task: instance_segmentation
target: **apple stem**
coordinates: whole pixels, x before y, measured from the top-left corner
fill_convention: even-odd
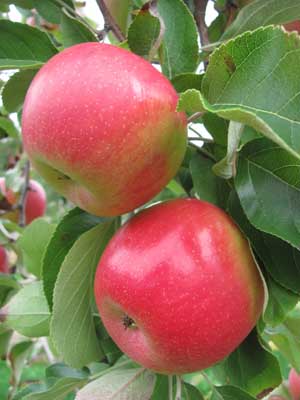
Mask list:
[[[173,375],[168,375],[168,382],[169,400],[173,400]]]
[[[204,112],[197,112],[193,114],[189,117],[188,118],[188,123],[194,122],[196,120],[200,118],[204,115]]]
[[[176,391],[175,400],[181,400],[182,392],[182,380],[180,375],[176,375]]]

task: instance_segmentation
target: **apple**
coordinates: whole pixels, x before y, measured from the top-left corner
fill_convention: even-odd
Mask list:
[[[148,62],[128,51],[108,44],[92,43],[83,43],[66,49],[47,62],[36,75],[26,95],[22,119],[22,129],[25,148],[36,170],[59,192],[78,206],[93,214],[103,216],[114,216],[128,212],[145,203],[158,193],[176,173],[184,156],[186,145],[186,114],[176,112],[178,97],[170,82]]]
[[[25,206],[25,225],[29,224],[35,219],[44,215],[46,208],[46,194],[44,189],[41,184],[34,180],[29,180],[29,188],[26,194],[24,206]],[[20,213],[18,209],[13,209],[14,206],[16,206],[19,199],[19,194],[15,193],[10,189],[6,189],[5,181],[4,177],[0,177],[0,188],[1,192],[4,197],[6,204],[5,208],[7,211],[4,215],[4,217],[14,222],[18,222]]]
[[[0,273],[8,273],[9,271],[9,266],[8,257],[6,251],[4,247],[0,246]]]
[[[296,32],[300,33],[300,20],[295,20],[293,21],[292,21],[283,25],[285,29],[286,30],[290,32],[292,31],[296,31]]]
[[[232,352],[245,338],[255,325],[263,309],[264,297],[264,286],[247,241],[233,222],[225,212],[213,205],[196,199],[177,199],[153,206],[141,212],[122,227],[110,241],[101,258],[97,268],[94,287],[96,303],[103,322],[108,332],[121,350],[134,360],[144,366],[163,374],[182,374],[204,369],[221,360]]]
[[[292,399],[295,400],[300,400],[300,373],[299,375],[293,367],[290,371],[289,376],[289,390],[292,396]]]

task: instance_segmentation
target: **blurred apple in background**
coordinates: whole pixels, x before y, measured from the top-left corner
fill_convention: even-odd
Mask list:
[[[7,253],[4,247],[2,246],[0,246],[0,272],[4,273],[8,273],[9,271],[9,265]]]
[[[29,188],[26,194],[24,206],[25,206],[25,224],[27,225],[35,219],[44,215],[46,210],[46,194],[44,189],[41,184],[34,180],[29,180]],[[7,189],[6,186],[4,177],[0,177],[0,188],[3,198],[0,203],[0,207],[3,211],[8,210],[1,216],[14,222],[18,222],[19,220],[20,211],[13,208],[18,204],[20,193],[14,193],[11,189]]]

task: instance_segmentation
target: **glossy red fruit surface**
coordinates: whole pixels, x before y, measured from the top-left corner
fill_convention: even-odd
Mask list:
[[[300,373],[299,375],[293,367],[290,371],[289,376],[289,389],[293,400],[300,400]]]
[[[8,273],[9,271],[9,265],[7,253],[4,247],[0,246],[0,273]]]
[[[129,211],[143,204],[158,193],[176,173],[184,156],[186,144],[186,114],[176,112],[178,97],[170,82],[148,62],[128,51],[108,44],[92,43],[83,43],[64,50],[46,63],[35,77],[27,93],[22,119],[22,128],[25,148],[35,168],[55,189],[77,205],[93,214],[107,216],[118,215]]]
[[[95,281],[95,296],[100,315],[105,326],[111,336],[123,352],[139,363],[146,367],[165,374],[181,374],[206,368],[222,359],[235,349],[251,331],[262,311],[264,299],[264,290],[262,280],[246,241],[232,220],[220,209],[211,204],[194,199],[178,199],[153,206],[140,213],[123,226],[112,239],[105,250],[98,265]]]
[[[44,215],[46,210],[47,201],[45,191],[41,184],[34,180],[29,180],[29,188],[26,195],[24,204],[25,208],[25,221],[26,225],[30,223],[35,219]],[[2,177],[0,177],[0,186],[1,192],[4,196],[9,204],[12,206],[16,205],[19,199],[19,194],[14,193],[11,189],[7,189],[5,183],[5,179]],[[3,215],[3,217],[15,222],[18,222],[19,218],[19,210],[15,210],[9,211]]]

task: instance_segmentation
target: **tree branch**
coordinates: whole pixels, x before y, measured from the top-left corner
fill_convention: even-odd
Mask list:
[[[207,26],[205,22],[205,16],[208,0],[194,0],[194,4],[195,8],[194,12],[194,16],[198,29],[200,37],[201,45],[202,46],[206,46],[210,43],[208,35]]]
[[[105,26],[110,29],[112,30],[116,37],[119,41],[125,41],[126,39],[125,35],[123,33],[111,14],[106,5],[104,0],[97,0],[97,3],[103,16],[105,22]]]
[[[21,194],[20,200],[18,204],[18,208],[20,211],[19,222],[19,226],[24,227],[26,223],[25,206],[26,196],[29,189],[30,166],[30,162],[28,161],[27,160],[24,169],[24,183]]]

